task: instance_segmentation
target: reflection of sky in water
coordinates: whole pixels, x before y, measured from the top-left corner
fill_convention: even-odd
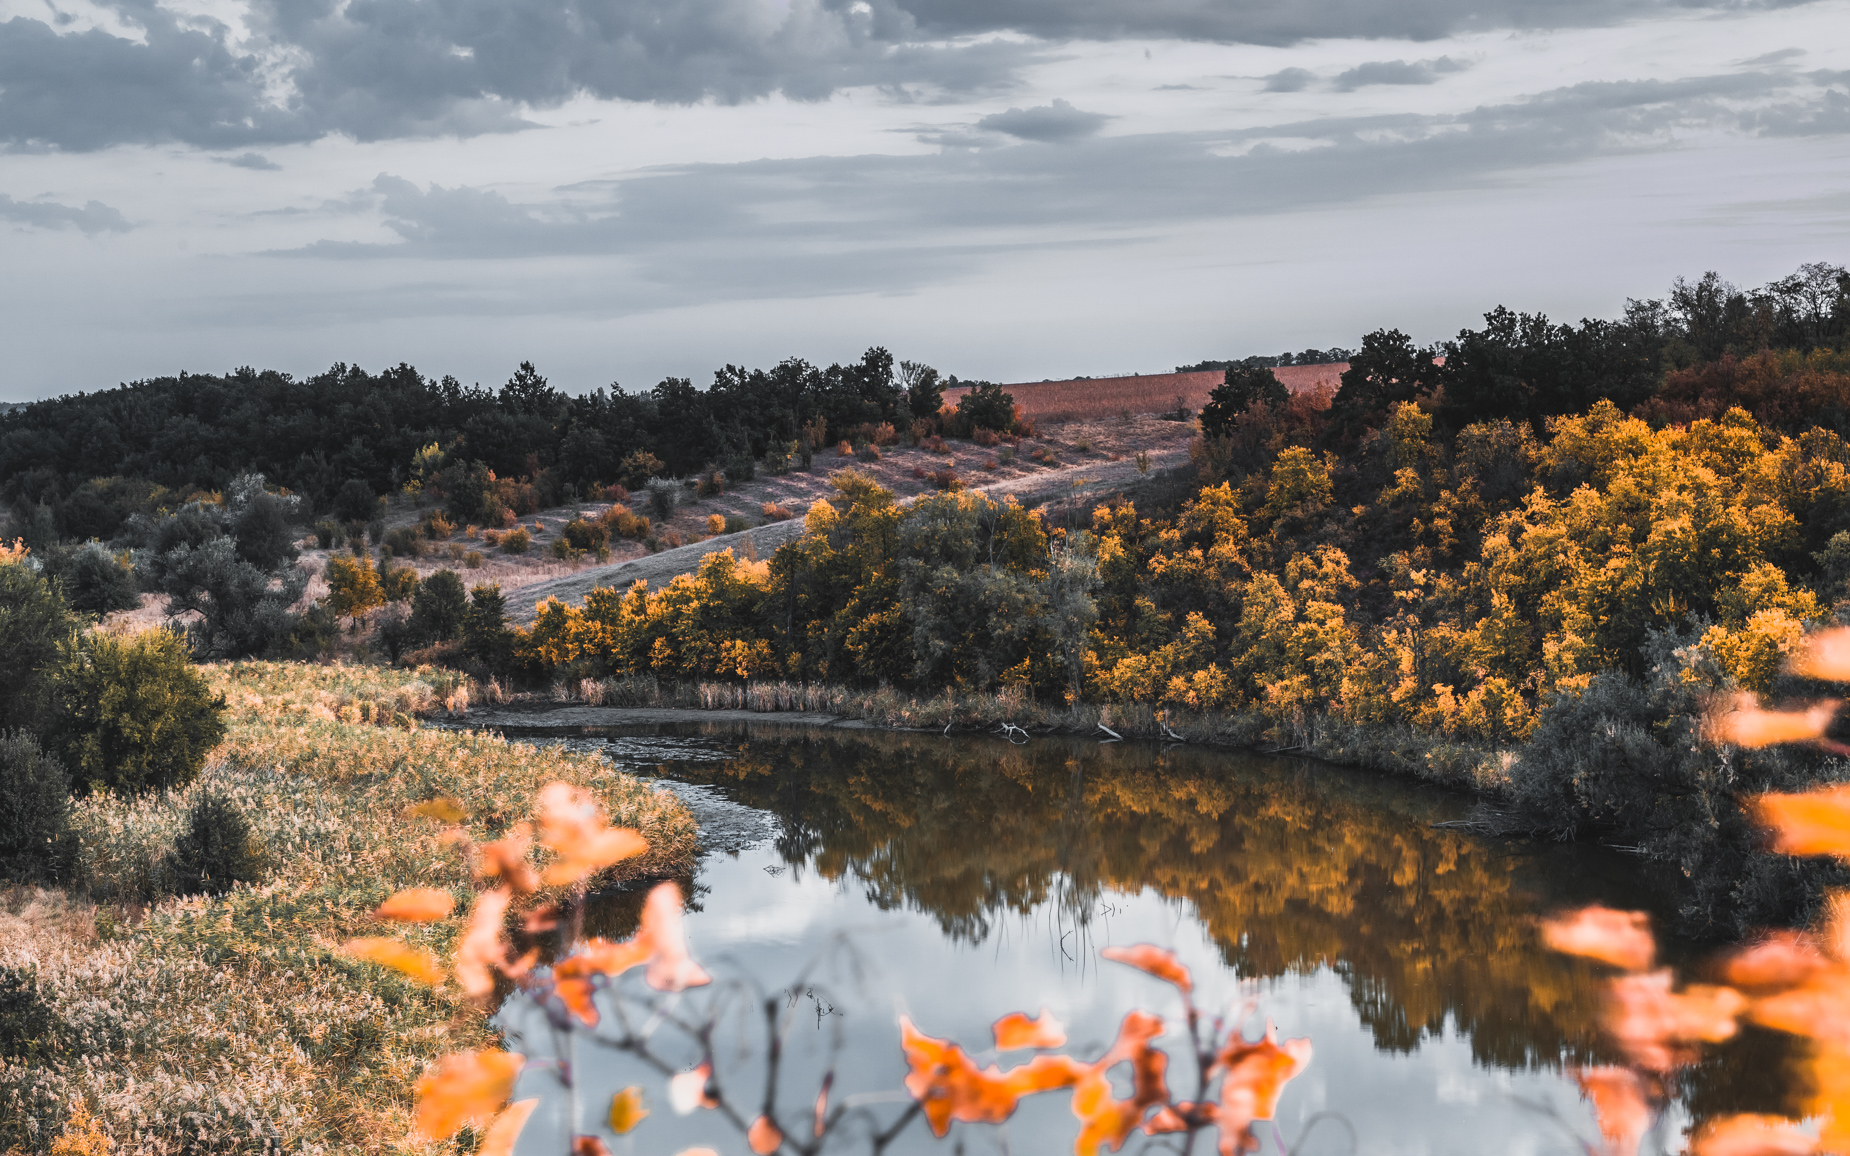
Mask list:
[[[607,753],[653,773],[659,762],[703,819],[713,819],[734,840],[730,852],[708,853],[697,872],[699,910],[688,915],[689,940],[694,954],[719,977],[785,984],[826,954],[813,972],[816,998],[797,996],[780,1110],[787,1125],[806,1120],[831,1039],[838,1045],[836,1097],[900,1088],[905,1069],[898,1049],[897,1014],[908,1013],[923,1032],[962,1043],[984,1064],[994,1018],[1046,1006],[1068,1026],[1069,1051],[1083,1059],[1099,1054],[1124,1012],[1138,1006],[1166,1015],[1172,1092],[1192,1093],[1193,1070],[1178,1043],[1181,1022],[1172,990],[1141,973],[1097,958],[1097,949],[1141,940],[1175,947],[1195,973],[1202,1007],[1211,1013],[1255,997],[1260,1010],[1246,1027],[1250,1036],[1270,1017],[1284,1037],[1310,1036],[1316,1049],[1311,1067],[1286,1089],[1278,1114],[1286,1148],[1319,1113],[1335,1112],[1357,1135],[1354,1149],[1342,1123],[1326,1119],[1311,1131],[1299,1152],[1571,1153],[1595,1133],[1587,1106],[1560,1070],[1486,1066],[1447,1012],[1444,1028],[1384,1049],[1358,1015],[1358,998],[1375,998],[1391,1010],[1402,996],[1392,986],[1358,997],[1357,988],[1384,987],[1380,976],[1345,959],[1319,960],[1244,984],[1214,943],[1193,899],[1165,895],[1158,885],[1061,888],[1027,910],[989,911],[986,934],[948,937],[935,916],[912,902],[892,904],[892,879],[883,880],[887,910],[852,869],[831,880],[815,869],[815,857],[788,863],[775,834],[792,816],[763,826],[763,811],[740,807],[753,793],[712,772],[730,749],[713,740],[617,743]],[[629,1082],[643,1086],[652,1113],[636,1132],[617,1140],[604,1132],[614,1152],[663,1155],[710,1145],[728,1156],[747,1152],[743,1139],[712,1112],[677,1118],[668,1108],[665,1081],[613,1052],[581,1055],[581,1112],[584,1121],[602,1118],[611,1093]],[[918,1120],[889,1151],[947,1153],[961,1130],[969,1152],[1069,1153],[1075,1129],[1066,1092],[1027,1099],[1007,1128],[954,1126],[952,1140],[938,1147]],[[762,1033],[753,1012],[751,1058],[740,1061],[738,1013],[725,1022],[722,1075],[730,1068],[729,1090],[754,1112],[761,1085]],[[558,1150],[566,1109],[543,1072],[524,1075],[520,1092],[549,1098],[529,1127],[522,1154]],[[1426,834],[1436,805],[1427,799],[1363,834],[1372,839],[1437,839]],[[530,1056],[545,1053],[539,1020],[531,1008],[510,1008],[507,1021]],[[1448,961],[1468,987],[1477,971],[1508,963],[1490,958]],[[897,814],[893,846],[916,834],[908,825],[919,816]],[[752,755],[778,766],[775,743],[755,742]],[[1491,870],[1518,870],[1501,851],[1487,852]],[[1511,924],[1508,898],[1484,920]],[[1124,1151],[1163,1150],[1138,1133]],[[802,752],[805,773],[815,772],[822,750]],[[1347,926],[1370,927],[1371,911],[1352,912]],[[1536,1046],[1559,1051],[1557,1024]],[[1203,846],[1199,857],[1229,856],[1226,845]],[[692,1062],[692,1049],[668,1049],[676,1062]],[[1396,886],[1420,889],[1429,881],[1397,877]],[[1546,906],[1530,889],[1517,892],[1526,904]],[[1069,897],[1076,889],[1086,898],[1084,917]],[[879,1109],[884,1120],[903,1108],[903,1101]],[[843,1143],[839,1150],[868,1151],[866,1142]],[[1212,1151],[1212,1135],[1198,1140],[1197,1152]],[[1029,1053],[1010,1053],[1003,1066],[1022,1062]],[[845,946],[830,949],[831,937],[845,932]],[[1527,1011],[1510,1012],[1519,1033]],[[683,998],[699,1003],[717,989]]]

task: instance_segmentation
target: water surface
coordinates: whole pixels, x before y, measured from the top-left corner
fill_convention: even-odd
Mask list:
[[[1203,1009],[1224,1012],[1254,1001],[1248,1036],[1273,1020],[1282,1036],[1311,1038],[1316,1058],[1285,1093],[1267,1151],[1403,1153],[1576,1153],[1598,1133],[1567,1069],[1611,1058],[1597,1031],[1599,971],[1539,946],[1535,915],[1582,901],[1649,908],[1666,894],[1637,861],[1595,848],[1482,838],[1448,826],[1468,809],[1456,795],[1306,761],[1192,747],[1038,738],[1020,746],[998,739],[807,728],[691,726],[528,738],[592,748],[679,793],[703,821],[703,854],[692,880],[688,932],[694,954],[725,982],[682,1001],[683,1015],[720,998],[730,1010],[719,1032],[731,1089],[757,1108],[763,1047],[757,1007],[768,998],[793,1022],[779,1108],[787,1122],[805,1119],[823,1070],[836,1072],[835,1097],[897,1091],[904,1076],[896,1016],[978,1053],[990,1047],[989,1024],[1003,1013],[1048,1008],[1067,1025],[1070,1052],[1088,1060],[1103,1050],[1125,1011],[1144,1007],[1180,1026],[1172,989],[1097,955],[1101,946],[1149,942],[1174,948],[1194,971]],[[628,1056],[584,1044],[577,1055],[579,1129],[601,1116],[614,1088],[641,1085],[653,1114],[612,1150],[671,1154],[694,1144],[743,1154],[744,1140],[712,1111],[677,1118],[667,1107],[663,1078]],[[1787,1063],[1781,1039],[1755,1033],[1722,1049],[1683,1078],[1663,1141],[1674,1150],[1688,1121],[1719,1110],[1783,1110]],[[958,1126],[947,1142],[973,1152],[1070,1153],[1076,1129],[1063,1092],[1031,1099],[1005,1128]],[[573,1108],[540,1071],[524,1075],[521,1094],[547,1094],[522,1151],[555,1144]],[[587,906],[587,927],[613,937],[633,931],[641,893],[611,892]],[[516,1048],[547,1055],[555,1038],[530,1004],[506,1011]],[[889,1151],[949,1151],[915,1123]],[[694,1058],[666,1029],[658,1038],[673,1066]],[[905,1103],[901,1097],[873,1110],[890,1120]],[[1138,1133],[1125,1150],[1158,1146]],[[858,1132],[840,1150],[868,1150]]]

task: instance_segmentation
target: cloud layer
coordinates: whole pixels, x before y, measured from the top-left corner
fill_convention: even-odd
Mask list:
[[[81,207],[43,201],[19,201],[7,195],[0,195],[0,219],[30,228],[41,229],[74,229],[88,235],[125,232],[132,227],[120,211],[93,199]]]

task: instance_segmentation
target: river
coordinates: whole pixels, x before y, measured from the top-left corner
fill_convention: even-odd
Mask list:
[[[1130,1009],[1165,1015],[1177,1086],[1188,1084],[1175,991],[1139,971],[1099,958],[1101,947],[1148,942],[1172,948],[1192,970],[1203,1010],[1252,1009],[1244,1028],[1254,1038],[1270,1019],[1282,1038],[1309,1038],[1315,1058],[1283,1092],[1274,1129],[1260,1125],[1267,1153],[1579,1153],[1599,1134],[1568,1069],[1611,1057],[1598,1029],[1600,970],[1547,952],[1536,939],[1536,915],[1587,901],[1662,911],[1671,892],[1638,861],[1598,848],[1484,838],[1453,827],[1469,803],[1443,791],[1303,760],[1192,747],[1037,737],[1021,745],[997,738],[778,726],[688,725],[509,736],[593,750],[681,795],[702,821],[703,851],[688,888],[687,939],[718,982],[676,1000],[676,1015],[696,1016],[718,999],[717,1055],[727,1091],[757,1112],[764,1052],[759,1006],[771,999],[789,1025],[777,1104],[784,1120],[806,1119],[824,1071],[834,1071],[833,1103],[860,1097],[873,1121],[893,1120],[905,1106],[898,1015],[988,1061],[989,1024],[1007,1012],[1048,1010],[1065,1025],[1071,1055],[1098,1056]],[[747,1152],[740,1132],[717,1112],[673,1113],[662,1074],[579,1037],[576,1107],[547,1067],[528,1070],[516,1095],[543,1097],[519,1151],[559,1151],[571,1113],[591,1132],[619,1087],[639,1085],[651,1115],[625,1137],[602,1133],[614,1153]],[[1689,1122],[1720,1111],[1786,1111],[1791,1057],[1784,1038],[1751,1031],[1683,1073],[1657,1142],[1674,1152]],[[915,1120],[887,1151],[1070,1153],[1077,1127],[1064,1092],[1030,1097],[1007,1125],[957,1125],[942,1143]],[[593,895],[584,912],[586,933],[625,937],[637,926],[641,888]],[[512,1047],[533,1057],[553,1054],[558,1038],[534,1003],[515,999],[501,1013]],[[654,1038],[671,1068],[693,1063],[694,1048],[667,1025]],[[866,1152],[874,1125],[843,1130],[828,1151]],[[1135,1133],[1124,1150],[1173,1150]]]

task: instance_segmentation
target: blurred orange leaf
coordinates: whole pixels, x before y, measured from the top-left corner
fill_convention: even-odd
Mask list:
[[[413,806],[406,811],[407,817],[429,817],[447,825],[462,823],[468,815],[458,800],[445,796],[439,796]]]
[[[648,842],[633,830],[609,827],[600,807],[588,792],[561,782],[552,782],[542,790],[538,802],[540,842],[558,857],[546,870],[543,877],[549,885],[567,885],[575,883],[592,873],[648,850]]]
[[[827,1106],[828,1098],[834,1079],[834,1070],[830,1069],[823,1077],[814,1107],[814,1117],[813,1134],[817,1139],[823,1136],[826,1126]]]
[[[957,1044],[928,1037],[917,1031],[909,1019],[901,1016],[902,1050],[910,1069],[904,1083],[909,1093],[918,1101],[935,1135],[944,1136],[952,1119],[978,1123],[998,1123],[1008,1119],[1023,1095],[1073,1086],[1088,1068],[1065,1056],[1043,1056],[1004,1072],[994,1065],[981,1070]]]
[[[1629,1069],[1613,1066],[1577,1069],[1573,1074],[1583,1093],[1592,1104],[1608,1156],[1635,1156],[1640,1141],[1650,1125],[1652,1115],[1641,1076]]]
[[[1825,735],[1835,714],[1837,702],[1826,700],[1805,711],[1769,711],[1759,708],[1751,697],[1742,695],[1731,709],[1715,719],[1715,730],[1719,740],[1739,746],[1754,748],[1787,743],[1817,740]]]
[[[705,1062],[693,1069],[671,1077],[669,1083],[669,1099],[671,1107],[678,1115],[687,1115],[699,1108],[717,1108],[719,1103],[709,1093],[711,1074],[711,1065]]]
[[[1718,1042],[1734,1037],[1738,1029],[1738,1018],[1750,1005],[1746,997],[1729,987],[1692,984],[1679,994],[1671,990],[1672,971],[1665,969],[1650,974],[1619,976],[1607,985],[1606,1029],[1634,1064],[1661,1074],[1695,1058],[1695,1043]]]
[[[474,873],[477,879],[498,877],[516,894],[529,894],[539,886],[539,877],[527,860],[531,844],[530,828],[525,824],[518,824],[500,839],[479,847]]]
[[[1012,1013],[996,1021],[993,1027],[996,1048],[1000,1051],[1062,1047],[1066,1042],[1066,1035],[1062,1024],[1052,1016],[1049,1010],[1043,1007],[1037,1020],[1030,1020],[1023,1012]]]
[[[1264,1035],[1259,1041],[1249,1043],[1236,1034],[1216,1058],[1215,1067],[1223,1073],[1223,1097],[1227,1088],[1249,1088],[1252,1094],[1252,1120],[1270,1120],[1275,1115],[1278,1101],[1285,1085],[1305,1069],[1313,1056],[1310,1039],[1300,1038],[1279,1042],[1275,1026],[1268,1021]]]
[[[1780,1117],[1752,1114],[1740,1114],[1720,1118],[1704,1125],[1694,1136],[1691,1148],[1692,1156],[1806,1156],[1817,1151],[1819,1142],[1817,1137],[1806,1134],[1789,1121]]]
[[[511,1156],[516,1142],[528,1118],[540,1102],[538,1098],[529,1098],[511,1104],[497,1116],[486,1132],[476,1156]]]
[[[1761,824],[1771,832],[1773,850],[1792,855],[1832,855],[1850,860],[1850,784],[1808,792],[1788,794],[1768,793],[1753,799],[1752,806]]]
[[[631,1085],[614,1094],[611,1101],[608,1117],[611,1129],[618,1135],[626,1134],[637,1126],[650,1113],[644,1103],[641,1088]]]
[[[1168,1056],[1148,1044],[1162,1032],[1162,1019],[1147,1012],[1133,1011],[1124,1016],[1112,1047],[1095,1064],[1083,1068],[1081,1077],[1074,1086],[1071,1109],[1083,1124],[1075,1145],[1076,1156],[1093,1156],[1102,1143],[1117,1151],[1151,1107],[1163,1104],[1169,1098],[1165,1078]],[[1132,1065],[1133,1094],[1122,1101],[1113,1097],[1108,1072],[1113,1065],[1128,1060]]]
[[[1646,913],[1619,911],[1601,906],[1593,905],[1542,922],[1542,937],[1547,946],[1558,952],[1590,958],[1628,970],[1641,971],[1650,967],[1655,953],[1655,943]]]
[[[770,1156],[780,1148],[783,1142],[783,1133],[767,1116],[760,1115],[751,1124],[747,1134],[748,1143],[752,1151],[759,1156]]]
[[[373,912],[377,918],[411,922],[429,922],[446,918],[454,908],[454,898],[449,892],[433,888],[410,888],[399,892],[386,900]]]
[[[1754,1022],[1790,1033],[1843,1045],[1850,1044],[1850,975],[1836,969],[1817,973],[1800,986],[1754,1000],[1749,1015]]]
[[[1760,943],[1734,952],[1724,962],[1721,974],[1728,983],[1738,988],[1761,991],[1791,988],[1802,984],[1830,966],[1830,962],[1802,935],[1790,931],[1773,933]]]
[[[1792,672],[1801,676],[1828,681],[1850,681],[1850,627],[1838,627],[1817,632],[1806,637],[1801,647],[1794,656],[1790,665]]]
[[[652,952],[645,980],[655,990],[675,992],[710,983],[710,976],[688,955],[683,922],[683,900],[678,884],[665,881],[652,889],[645,903],[636,942],[647,945]]]
[[[1129,947],[1107,947],[1100,952],[1104,958],[1126,964],[1173,984],[1186,994],[1192,991],[1192,978],[1187,967],[1178,961],[1174,952],[1148,944],[1140,944]]]
[[[477,898],[467,927],[457,946],[454,958],[455,970],[459,984],[471,999],[482,1000],[492,995],[495,981],[493,973],[507,962],[508,946],[504,934],[504,923],[511,896],[506,887],[484,892]]]
[[[486,1124],[505,1103],[525,1059],[520,1054],[494,1050],[481,1050],[444,1055],[418,1079],[415,1089],[417,1100],[415,1133],[428,1141],[450,1137],[465,1123]]]
[[[444,978],[440,960],[433,954],[388,937],[362,937],[346,941],[339,949],[342,954],[376,963],[400,972],[427,985],[436,986]]]
[[[575,1137],[572,1142],[571,1149],[572,1156],[610,1156],[609,1149],[599,1137],[581,1134]]]

